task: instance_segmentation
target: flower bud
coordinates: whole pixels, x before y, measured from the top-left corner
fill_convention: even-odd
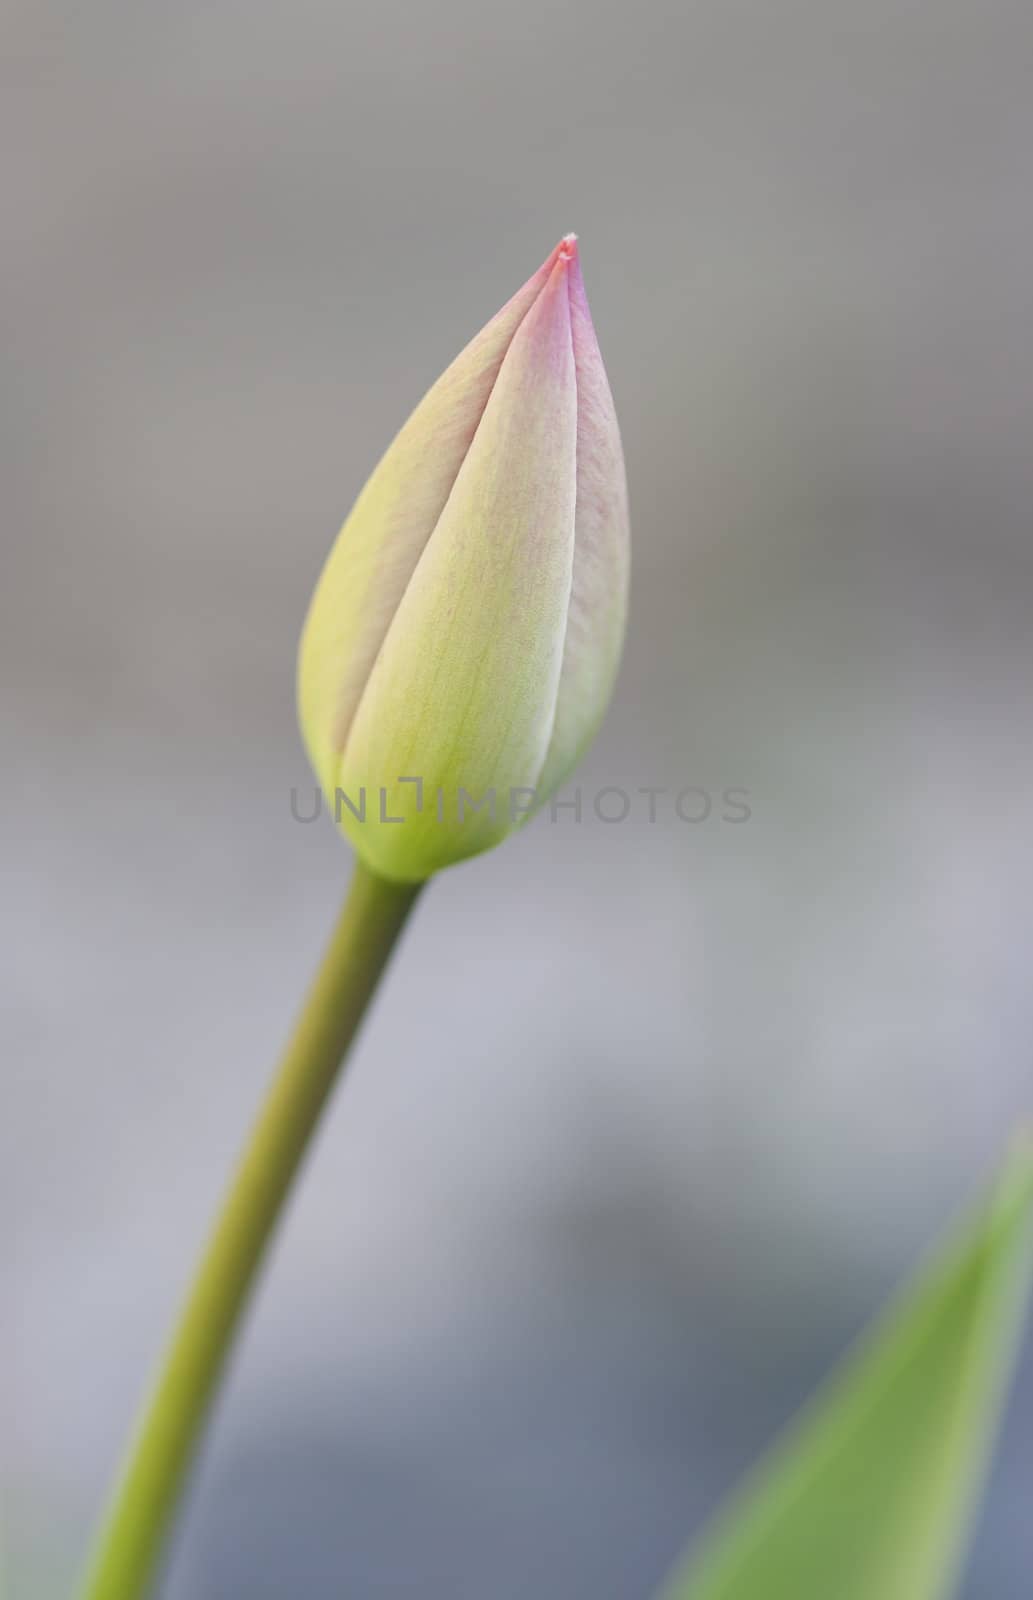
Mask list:
[[[570,772],[601,721],[613,687],[625,626],[629,552],[626,484],[617,422],[581,279],[576,240],[568,235],[535,274],[457,357],[411,415],[364,487],[327,560],[305,622],[299,654],[299,711],[302,733],[326,801],[366,865],[388,879],[414,882],[499,842],[551,794]]]

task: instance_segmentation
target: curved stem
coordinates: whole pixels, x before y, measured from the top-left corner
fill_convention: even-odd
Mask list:
[[[147,1592],[218,1380],[249,1293],[288,1192],[337,1074],[421,886],[389,884],[357,864],[345,904],[209,1241],[110,1506],[82,1592],[82,1600],[139,1600]]]

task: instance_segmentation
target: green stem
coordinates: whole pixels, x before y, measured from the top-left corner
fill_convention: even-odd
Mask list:
[[[81,1600],[139,1600],[148,1590],[218,1380],[269,1239],[338,1072],[420,887],[389,884],[358,865],[331,940],[209,1241],[101,1531]]]

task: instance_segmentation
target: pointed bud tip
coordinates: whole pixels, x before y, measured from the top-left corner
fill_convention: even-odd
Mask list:
[[[569,233],[562,238],[557,247],[557,260],[564,262],[569,262],[575,259],[578,253],[578,242],[576,233]]]

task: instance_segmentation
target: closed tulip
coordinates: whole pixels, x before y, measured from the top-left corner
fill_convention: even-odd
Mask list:
[[[433,385],[381,459],[334,544],[311,603],[299,650],[299,707],[302,732],[325,799],[365,864],[381,877],[412,883],[496,843],[522,823],[565,779],[592,738],[610,698],[624,635],[629,559],[626,484],[617,420],[584,292],[575,237],[569,235]]]

